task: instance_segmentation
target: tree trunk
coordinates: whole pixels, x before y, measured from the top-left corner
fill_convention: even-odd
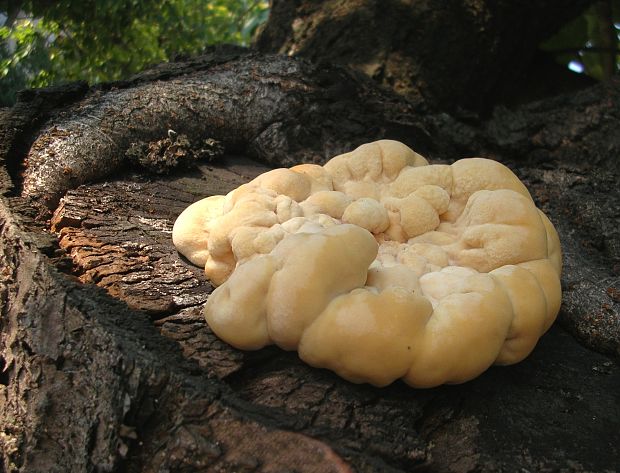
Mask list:
[[[618,210],[617,164],[620,94],[617,82],[510,111],[499,107],[487,122],[462,122],[444,113],[421,114],[405,99],[376,86],[369,78],[336,66],[224,48],[190,60],[160,66],[129,81],[90,89],[81,85],[22,94],[20,103],[0,115],[0,262],[1,338],[0,433],[4,472],[154,471],[368,472],[451,471],[614,471],[620,452],[620,370],[617,362],[620,352]],[[526,361],[510,367],[495,367],[469,383],[417,391],[399,382],[383,389],[348,383],[327,371],[309,368],[293,354],[272,347],[254,352],[239,352],[215,338],[200,313],[211,288],[204,275],[177,255],[170,238],[171,223],[186,205],[207,195],[224,193],[267,169],[299,161],[318,162],[361,143],[381,138],[397,138],[436,161],[446,162],[479,152],[509,164],[529,186],[535,199],[559,229],[565,254],[564,297],[560,318]]]
[[[271,15],[256,44],[260,50],[304,57],[316,61],[331,61],[360,70],[382,84],[409,98],[416,106],[424,110],[437,108],[457,113],[461,108],[480,113],[487,113],[500,101],[513,104],[568,90],[588,84],[588,80],[555,65],[553,59],[540,53],[537,45],[557,31],[564,23],[580,14],[592,0],[550,0],[527,2],[476,0],[437,2],[410,0],[272,0]]]

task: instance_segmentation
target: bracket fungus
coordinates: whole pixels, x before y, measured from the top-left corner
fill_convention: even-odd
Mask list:
[[[214,333],[236,348],[254,350],[273,343],[286,350],[297,350],[300,358],[312,366],[328,368],[349,381],[384,386],[400,378],[413,387],[430,387],[445,383],[461,383],[476,377],[493,364],[508,365],[524,359],[553,322],[560,308],[561,249],[558,235],[548,218],[536,207],[526,187],[507,167],[497,162],[482,158],[462,159],[451,165],[433,165],[400,142],[385,140],[363,145],[351,152],[333,158],[323,166],[306,164],[269,171],[223,196],[212,196],[190,205],[178,218],[173,229],[173,243],[195,265],[205,266],[206,276],[217,286],[206,303],[205,316]]]

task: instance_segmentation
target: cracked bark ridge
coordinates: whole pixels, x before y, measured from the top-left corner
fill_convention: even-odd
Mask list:
[[[471,383],[417,391],[398,383],[384,389],[347,383],[329,372],[304,366],[295,355],[273,348],[241,354],[215,338],[201,316],[201,303],[211,289],[199,270],[184,264],[168,239],[173,220],[187,204],[207,195],[224,193],[267,168],[238,155],[160,176],[115,171],[97,181],[70,189],[54,212],[49,226],[37,216],[46,214],[36,200],[16,196],[21,183],[17,165],[33,143],[73,112],[79,117],[81,102],[59,90],[55,92],[57,111],[45,107],[46,100],[27,101],[0,116],[0,160],[11,160],[0,175],[0,299],[1,303],[0,444],[5,472],[77,471],[340,472],[479,471],[614,471],[620,452],[618,385],[620,376],[617,360],[586,349],[559,326],[554,326],[526,361],[510,367],[492,368]],[[561,318],[580,322],[587,343],[610,354],[616,351],[618,338],[587,319],[598,315],[608,322],[617,316],[617,270],[612,263],[617,217],[613,140],[602,139],[617,123],[617,89],[594,88],[577,95],[515,111],[501,110],[488,123],[460,123],[446,115],[417,116],[413,107],[385,92],[374,93],[365,79],[350,90],[364,90],[376,100],[360,104],[365,120],[375,110],[378,131],[397,133],[392,123],[424,125],[440,144],[428,148],[447,159],[474,149],[511,164],[558,227],[566,250],[565,297]],[[205,84],[228,68],[237,72],[243,63],[260,76],[264,69],[271,82],[282,84],[256,56],[233,53],[234,57],[214,55],[158,67],[127,83],[86,91],[85,104],[107,103],[106,94],[167,82],[200,73]],[[365,127],[351,129],[351,120],[337,121],[338,93],[327,101],[328,91],[346,89],[357,76],[344,74],[318,85],[312,77],[297,81],[316,84],[312,94],[302,99],[317,122],[308,125],[314,137],[328,136],[334,149],[369,140]],[[294,156],[321,156],[328,149],[324,143],[301,141]],[[299,137],[299,117],[282,122],[281,136]],[[602,117],[594,126],[574,127],[589,114]],[[306,74],[326,70],[300,62]],[[130,128],[121,142],[131,142],[135,136]],[[533,140],[532,129],[548,132]],[[205,134],[212,137],[212,126],[205,121]],[[272,104],[268,96],[260,98],[268,109]],[[422,129],[403,125],[400,132]],[[285,90],[303,96],[298,87]],[[582,113],[568,112],[582,104]],[[608,312],[596,312],[606,303]]]

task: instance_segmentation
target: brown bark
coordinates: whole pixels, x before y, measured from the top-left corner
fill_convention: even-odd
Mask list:
[[[430,143],[419,121],[412,121],[411,105],[404,99],[388,92],[376,89],[371,81],[356,79],[356,74],[345,69],[326,65],[318,66],[273,55],[260,56],[235,47],[225,47],[185,63],[163,65],[124,83],[104,86],[104,90],[94,90],[68,113],[59,113],[37,137],[28,153],[23,188],[28,195],[42,198],[53,207],[65,190],[112,172],[129,162],[128,151],[133,155],[136,143],[153,143],[169,137],[171,130],[199,146],[206,137],[220,142],[227,153],[243,152],[264,161],[279,165],[291,165],[297,162],[318,162],[370,139],[384,137],[400,138],[420,148]]]
[[[340,472],[612,470],[617,467],[620,413],[619,323],[618,170],[616,162],[620,101],[619,85],[601,86],[513,111],[498,108],[490,121],[465,123],[444,114],[420,114],[405,100],[375,87],[368,79],[334,66],[316,66],[296,59],[226,51],[160,67],[126,83],[95,89],[79,87],[28,94],[16,107],[0,116],[0,195],[0,294],[1,308],[0,442],[4,471],[189,471]],[[559,325],[554,326],[527,360],[515,366],[493,368],[471,383],[417,391],[399,383],[383,389],[347,383],[331,373],[306,366],[293,354],[272,348],[244,354],[216,339],[201,316],[201,306],[211,289],[201,272],[180,258],[169,240],[173,220],[187,204],[204,196],[226,192],[272,165],[288,165],[293,160],[319,161],[362,142],[384,137],[399,138],[432,158],[450,160],[476,152],[504,161],[519,173],[559,229],[565,253],[563,323],[598,353],[581,345]],[[222,142],[227,156],[160,176],[125,164],[123,156],[133,142],[160,143],[170,128],[194,141],[204,135]],[[22,184],[22,159],[28,156],[25,179],[37,172],[46,185],[56,185],[50,194]],[[51,195],[52,215],[39,199]],[[94,143],[97,155],[74,143]],[[73,168],[72,179],[62,179],[65,166]],[[107,163],[93,171],[93,157]],[[138,110],[139,120],[128,117],[127,111]]]

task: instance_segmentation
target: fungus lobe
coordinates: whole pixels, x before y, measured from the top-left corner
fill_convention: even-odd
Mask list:
[[[384,386],[400,378],[415,388],[463,382],[482,374],[491,364],[514,364],[527,356],[558,314],[560,303],[561,250],[558,235],[548,218],[537,209],[527,189],[509,169],[498,162],[480,158],[462,159],[451,165],[432,165],[402,143],[382,139],[333,158],[323,166],[309,164],[270,171],[224,196],[212,196],[190,205],[178,218],[172,231],[175,247],[193,263],[205,267],[205,274],[217,287],[206,304],[205,315],[212,330],[225,341],[239,349],[258,349],[270,344],[297,351],[302,359],[313,366],[329,368],[347,380]]]

